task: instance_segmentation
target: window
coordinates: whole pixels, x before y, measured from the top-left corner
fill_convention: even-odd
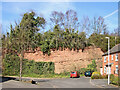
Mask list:
[[[106,73],[106,66],[104,66],[104,73]]]
[[[106,56],[104,56],[104,62],[106,62]]]
[[[72,74],[76,74],[76,72],[72,72]]]
[[[111,60],[113,60],[114,55],[111,55]]]
[[[115,73],[116,74],[118,74],[118,65],[115,65],[116,68]]]
[[[115,62],[116,61],[118,61],[118,54],[116,54]]]

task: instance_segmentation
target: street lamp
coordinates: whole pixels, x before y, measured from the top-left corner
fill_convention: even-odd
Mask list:
[[[109,40],[110,38],[109,37],[105,37],[107,40],[108,38],[108,86],[110,83],[110,70],[109,57],[110,52],[109,49]]]

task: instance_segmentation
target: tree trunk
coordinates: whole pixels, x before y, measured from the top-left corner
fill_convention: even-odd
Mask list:
[[[21,82],[22,80],[22,61],[24,57],[24,53],[25,52],[21,51],[20,62],[20,77],[19,78]]]

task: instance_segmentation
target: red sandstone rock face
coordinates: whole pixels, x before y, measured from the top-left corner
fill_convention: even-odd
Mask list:
[[[36,62],[43,61],[49,62],[51,61],[55,63],[55,73],[60,73],[66,71],[71,71],[73,70],[87,67],[88,63],[89,65],[94,58],[97,62],[100,62],[102,61],[101,57],[102,59],[102,55],[103,53],[100,48],[89,47],[87,48],[82,52],[82,50],[77,51],[79,52],[72,50],[71,51],[68,49],[66,49],[62,51],[61,50],[53,51],[51,49],[51,54],[50,56],[46,55],[42,55],[44,54],[39,50],[36,50],[34,54],[33,52],[31,53],[26,53],[24,54],[24,58],[30,60],[35,60]],[[98,64],[100,63],[96,63]],[[99,70],[99,67],[98,68]]]

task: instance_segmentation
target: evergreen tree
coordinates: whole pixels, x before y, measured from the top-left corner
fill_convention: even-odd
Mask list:
[[[34,49],[36,45],[35,35],[37,31],[38,32],[40,30],[39,27],[43,27],[43,26],[45,23],[45,19],[40,17],[35,18],[35,12],[29,12],[31,13],[26,13],[24,14],[22,19],[20,23],[21,24],[16,24],[15,28],[14,29],[11,24],[11,27],[10,36],[8,32],[7,34],[7,38],[6,36],[7,41],[6,39],[7,43],[4,45],[8,45],[5,47],[9,47],[6,49],[9,50],[9,49],[15,52],[15,51],[19,54],[20,58],[20,79],[21,81],[22,73],[22,61],[24,57],[24,52],[32,48]],[[4,41],[3,42],[4,44]]]

